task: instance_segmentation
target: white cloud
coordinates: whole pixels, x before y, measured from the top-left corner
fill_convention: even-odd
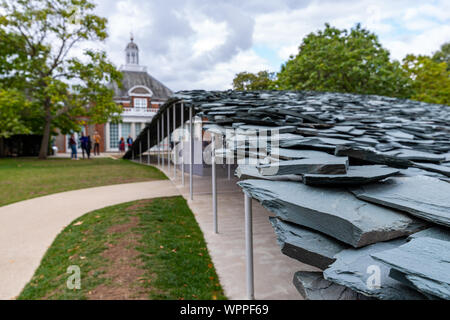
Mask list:
[[[97,0],[99,4],[97,13],[108,18],[110,37],[105,46],[112,60],[119,66],[124,60],[124,49],[129,39],[129,32],[134,31],[136,41],[141,50],[141,63],[147,66],[150,73],[174,90],[199,88],[210,89],[229,89],[235,73],[242,71],[256,71],[270,69],[271,63],[256,53],[261,51],[252,48],[267,48],[276,53],[281,61],[286,61],[291,54],[296,54],[300,43],[307,34],[323,28],[325,21],[339,28],[350,28],[360,21],[364,27],[378,35],[383,46],[389,49],[394,59],[402,59],[407,53],[430,54],[438,49],[441,44],[450,40],[450,2],[443,0],[424,4],[419,1],[364,0],[357,2],[346,0],[337,1],[327,0],[282,0],[278,1],[256,0],[169,0],[163,1],[151,0],[123,0],[116,2],[105,0]]]

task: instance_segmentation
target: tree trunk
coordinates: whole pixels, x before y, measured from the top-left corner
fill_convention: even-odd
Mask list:
[[[39,156],[39,159],[43,160],[47,159],[48,151],[50,136],[51,122],[50,107],[46,107],[46,114],[44,130],[41,145]]]

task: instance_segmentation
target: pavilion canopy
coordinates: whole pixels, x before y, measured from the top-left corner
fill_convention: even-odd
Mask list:
[[[182,91],[175,94],[161,109],[153,120],[140,135],[132,148],[136,153],[140,142],[142,150],[147,150],[147,132],[151,133],[151,146],[156,145],[156,123],[166,111],[183,102],[186,121],[189,107],[196,115],[208,120],[215,132],[221,135],[233,129],[233,134],[223,136],[224,146],[218,150],[218,156],[243,155],[248,161],[239,165],[236,173],[241,179],[238,186],[277,216],[271,220],[283,253],[295,259],[321,268],[324,274],[296,273],[294,283],[305,297],[327,297],[326,291],[316,291],[327,282],[334,292],[342,285],[342,293],[349,288],[364,296],[382,299],[450,299],[450,261],[445,257],[449,254],[450,214],[450,107],[387,97],[336,93],[269,91],[260,92],[216,91]],[[252,149],[253,144],[265,141],[260,150]],[[176,127],[182,125],[179,111],[176,115]],[[267,131],[275,130],[270,135],[272,139],[266,139]],[[124,157],[132,157],[129,151]],[[345,294],[353,298],[359,295]]]

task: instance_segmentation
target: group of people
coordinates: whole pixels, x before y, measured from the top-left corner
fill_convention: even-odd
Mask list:
[[[119,143],[119,151],[122,153],[126,152],[125,151],[125,145],[127,145],[128,149],[130,149],[133,143],[133,138],[130,136],[129,135],[125,143],[125,141],[123,137],[120,138]]]
[[[84,160],[86,155],[89,160],[91,155],[92,145],[92,141],[90,135],[85,136],[83,132],[79,140],[79,144],[77,142],[74,134],[72,134],[69,140],[69,147],[71,150],[71,160],[78,160],[77,151],[78,147],[80,143],[83,157]],[[100,148],[101,136],[96,131],[93,137],[94,143],[94,155],[100,155]]]

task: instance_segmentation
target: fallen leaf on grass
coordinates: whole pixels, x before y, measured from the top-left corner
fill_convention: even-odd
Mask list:
[[[80,221],[76,223],[75,222],[74,226],[79,226],[83,224],[83,221]]]

